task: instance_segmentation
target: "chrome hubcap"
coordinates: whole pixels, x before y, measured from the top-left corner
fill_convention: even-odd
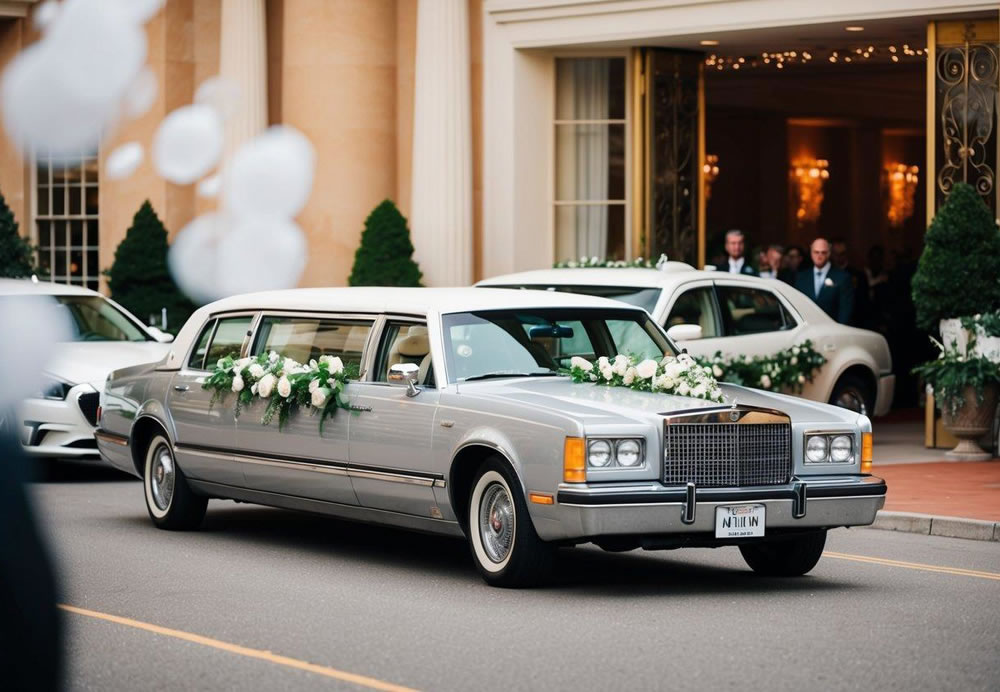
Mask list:
[[[153,499],[156,505],[160,510],[165,511],[169,508],[174,488],[175,473],[173,461],[169,451],[165,446],[161,446],[154,454],[152,465],[150,482]]]
[[[490,560],[496,563],[503,562],[507,557],[513,544],[514,530],[514,509],[509,495],[504,487],[498,483],[493,483],[484,492],[480,503],[479,522],[480,537],[485,551]]]

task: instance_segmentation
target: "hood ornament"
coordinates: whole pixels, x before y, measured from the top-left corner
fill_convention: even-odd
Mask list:
[[[729,414],[730,422],[737,422],[740,417],[740,413],[737,408],[737,402],[734,398]]]

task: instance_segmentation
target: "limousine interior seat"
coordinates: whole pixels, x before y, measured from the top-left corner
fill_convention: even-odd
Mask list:
[[[407,334],[396,340],[391,349],[388,360],[387,370],[397,363],[412,363],[420,366],[419,377],[418,381],[422,384],[428,384],[427,380],[430,369],[431,360],[429,338],[426,327],[420,326],[409,327]]]

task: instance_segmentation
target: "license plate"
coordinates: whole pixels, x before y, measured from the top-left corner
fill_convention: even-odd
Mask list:
[[[761,537],[765,535],[765,506],[760,504],[720,506],[716,510],[716,517],[715,538],[730,538]]]

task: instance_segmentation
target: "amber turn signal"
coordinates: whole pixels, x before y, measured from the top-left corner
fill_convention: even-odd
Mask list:
[[[862,432],[862,438],[861,461],[861,473],[870,473],[872,469],[873,455],[873,433],[869,432]]]
[[[585,439],[576,437],[566,437],[564,448],[564,482],[569,483],[582,483],[586,482],[585,458]]]
[[[531,492],[529,494],[529,498],[532,503],[547,505],[551,505],[554,504],[554,499],[551,494]]]

